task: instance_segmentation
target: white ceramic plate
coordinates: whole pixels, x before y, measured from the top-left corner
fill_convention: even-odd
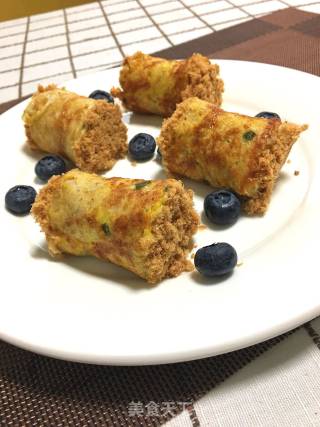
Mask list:
[[[201,246],[220,241],[230,242],[236,249],[242,263],[227,280],[208,280],[195,273],[186,273],[175,279],[166,280],[154,288],[125,270],[92,258],[67,257],[62,261],[54,261],[48,256],[43,236],[31,217],[15,217],[2,208],[0,212],[1,260],[0,304],[0,337],[8,342],[45,355],[76,361],[104,364],[150,364],[183,361],[214,355],[238,349],[278,335],[320,314],[320,286],[317,278],[318,272],[320,232],[320,141],[319,120],[320,78],[286,68],[255,63],[232,61],[219,61],[226,88],[223,107],[227,110],[253,115],[265,110],[278,112],[283,119],[310,125],[290,154],[290,162],[283,169],[268,211],[263,218],[241,218],[233,227],[223,230],[210,226],[196,235],[196,243]],[[40,188],[34,174],[36,159],[41,157],[30,154],[24,145],[24,132],[21,117],[26,101],[0,116],[0,130],[2,150],[1,195],[2,201],[7,190],[17,184],[30,184]],[[71,81],[66,87],[86,96],[96,88],[108,88],[117,84],[119,69],[114,69]],[[106,175],[149,179],[165,177],[158,162],[154,160],[133,167],[128,160],[122,160]],[[125,118],[129,128],[129,138],[142,131],[158,136],[161,122],[160,118],[128,114]],[[204,196],[210,191],[210,187],[185,180],[185,184],[195,190],[195,206],[201,214]],[[293,175],[295,170],[301,171],[298,176]]]

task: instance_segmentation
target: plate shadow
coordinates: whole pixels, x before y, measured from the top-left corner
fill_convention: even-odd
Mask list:
[[[93,276],[97,278],[110,280],[120,285],[128,287],[130,290],[135,291],[145,289],[152,289],[156,286],[148,283],[131,272],[109,262],[100,260],[94,257],[86,256],[80,256],[65,255],[61,258],[57,259],[52,258],[47,251],[35,245],[30,251],[31,257],[38,259],[46,259],[48,262],[61,263],[68,267],[76,270],[85,274]]]

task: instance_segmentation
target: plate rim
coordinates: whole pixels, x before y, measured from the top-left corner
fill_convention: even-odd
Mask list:
[[[271,331],[264,330],[254,336],[248,337],[244,336],[237,340],[235,344],[228,348],[213,350],[212,345],[192,351],[188,350],[181,351],[177,354],[168,352],[166,356],[156,354],[152,356],[148,355],[145,359],[141,356],[130,355],[124,356],[111,356],[106,355],[95,357],[92,353],[89,359],[86,353],[81,354],[70,351],[51,349],[46,346],[37,345],[26,342],[22,339],[17,337],[9,336],[0,330],[0,338],[7,342],[16,346],[42,355],[60,359],[83,363],[107,365],[147,365],[173,363],[189,361],[214,356],[254,345],[269,339],[276,337],[293,329],[305,322],[310,320],[320,314],[320,300],[318,305],[308,312],[287,321]],[[215,60],[211,61],[220,65],[227,63],[257,64],[258,66],[284,69],[299,74],[317,79],[318,84],[320,82],[319,77],[313,74],[283,66],[251,61],[233,60]],[[97,74],[105,74],[109,72],[116,72],[120,67],[113,68],[82,76],[76,79],[69,80],[58,85],[67,87],[71,84],[93,76]],[[0,123],[6,118],[6,114],[20,108],[23,105],[29,103],[29,97],[2,114],[0,118]]]

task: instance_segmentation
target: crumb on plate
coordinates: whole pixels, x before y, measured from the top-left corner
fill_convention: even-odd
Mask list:
[[[204,224],[200,224],[198,228],[199,230],[203,230],[207,229],[207,226]]]

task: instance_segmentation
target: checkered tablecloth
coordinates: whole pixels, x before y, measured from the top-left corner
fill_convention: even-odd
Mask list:
[[[27,17],[12,21],[0,22],[0,103],[33,93],[38,83],[61,82],[86,74],[106,69],[118,65],[124,56],[131,54],[138,50],[148,53],[167,48],[240,23],[289,6],[294,6],[302,10],[320,13],[320,3],[309,0],[221,0],[217,1],[199,0],[166,0],[159,2],[152,0],[105,0],[43,14]]]

